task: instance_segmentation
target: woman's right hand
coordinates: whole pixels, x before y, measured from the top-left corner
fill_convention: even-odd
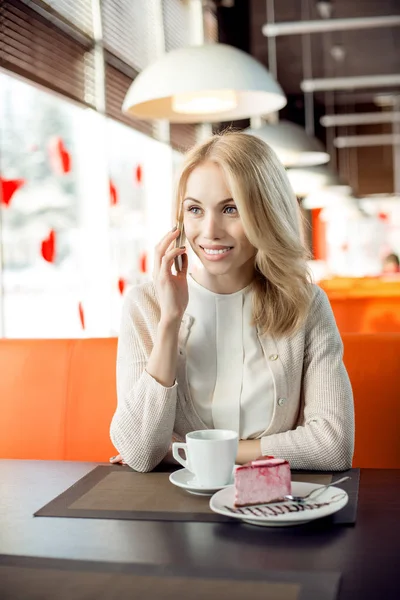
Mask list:
[[[167,324],[180,322],[187,307],[189,297],[187,280],[188,260],[186,252],[186,248],[174,248],[175,242],[179,235],[179,230],[175,229],[167,234],[158,244],[155,249],[155,253],[153,278],[157,293],[161,312],[161,321]],[[182,256],[182,268],[176,275],[172,273],[172,267],[174,263],[174,259],[179,256]]]

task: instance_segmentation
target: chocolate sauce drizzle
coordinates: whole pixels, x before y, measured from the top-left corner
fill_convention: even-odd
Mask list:
[[[344,494],[340,494],[333,496],[330,502],[314,503],[309,502],[305,503],[296,503],[292,502],[281,504],[262,505],[234,508],[227,506],[223,508],[234,514],[239,514],[245,516],[272,517],[295,512],[303,512],[306,510],[312,510],[327,506],[339,500],[344,497]]]

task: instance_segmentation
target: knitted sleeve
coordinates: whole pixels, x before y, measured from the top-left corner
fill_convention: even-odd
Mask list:
[[[160,312],[155,297],[151,292],[151,284],[146,284],[132,289],[125,299],[122,313],[117,355],[117,407],[110,426],[110,435],[112,442],[127,464],[137,471],[146,472],[152,470],[166,455],[171,443],[175,419],[177,396],[177,383],[168,389],[156,381],[146,370],[147,361],[151,352]]]
[[[347,372],[343,363],[343,345],[328,298],[322,288],[317,288],[306,325],[305,345],[301,392],[301,410],[297,429],[275,434],[261,438],[262,455],[273,455],[287,459],[293,469],[342,470],[351,468],[354,446],[354,410],[352,390]]]

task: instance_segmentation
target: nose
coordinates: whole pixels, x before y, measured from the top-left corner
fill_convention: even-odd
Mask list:
[[[220,239],[222,234],[221,225],[217,216],[210,212],[203,221],[203,238],[211,240]]]

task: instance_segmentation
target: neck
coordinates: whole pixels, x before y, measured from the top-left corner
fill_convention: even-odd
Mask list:
[[[254,275],[253,260],[250,268],[246,268],[243,266],[239,272],[220,275],[215,275],[211,274],[202,267],[195,270],[192,275],[195,281],[207,289],[215,293],[222,294],[231,294],[241,290],[248,286],[254,280]]]

